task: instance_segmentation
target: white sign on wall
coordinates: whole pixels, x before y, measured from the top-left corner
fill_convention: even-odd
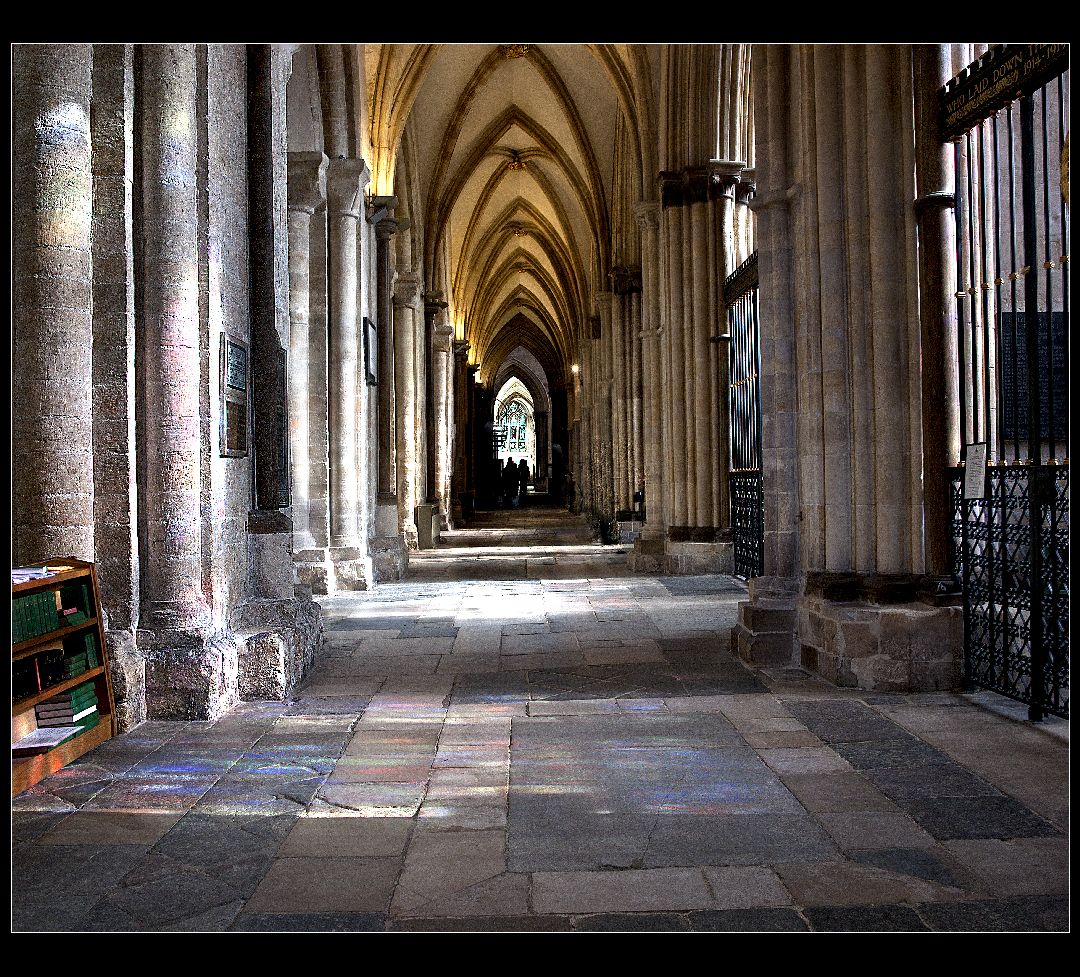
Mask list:
[[[986,488],[987,480],[986,476],[987,446],[986,442],[968,445],[966,454],[964,496],[965,500],[984,499],[986,495]]]

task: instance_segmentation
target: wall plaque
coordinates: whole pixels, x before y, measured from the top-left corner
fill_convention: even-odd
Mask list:
[[[1035,318],[1036,332],[1037,362],[1035,371],[1039,405],[1038,431],[1042,439],[1066,440],[1068,436],[1068,399],[1069,395],[1067,322],[1064,312],[1039,312]],[[1002,379],[1003,437],[1027,440],[1029,432],[1028,347],[1027,326],[1029,319],[1024,312],[1001,312],[999,330],[1002,353],[1000,371]],[[1051,390],[1053,394],[1053,414],[1051,418]]]
[[[986,475],[987,445],[985,442],[967,445],[965,464],[964,498],[968,500],[985,499],[987,482]]]
[[[377,385],[377,327],[375,323],[365,316],[363,322],[363,338],[366,382],[369,385]]]
[[[1069,44],[1011,44],[993,48],[939,91],[939,111],[943,138],[947,140],[957,139],[980,122],[1021,95],[1030,94],[1069,68]]]
[[[230,339],[223,332],[220,336],[219,359],[219,451],[221,457],[245,457],[248,453],[248,425],[249,403],[248,378],[248,345]]]

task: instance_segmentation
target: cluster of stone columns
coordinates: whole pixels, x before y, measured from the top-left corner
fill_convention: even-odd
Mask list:
[[[367,551],[367,462],[359,267],[364,191],[371,177],[365,162],[355,159],[328,160],[321,151],[289,154],[290,406],[290,445],[292,465],[292,506],[297,572],[300,580],[318,594],[340,589],[362,589],[372,584],[371,558]]]
[[[629,415],[638,432],[627,461],[644,487],[648,517],[631,561],[640,569],[679,572],[725,571],[731,568],[728,468],[728,350],[720,339],[726,320],[722,282],[746,257],[754,239],[747,204],[753,192],[753,174],[740,162],[713,161],[708,165],[660,175],[661,203],[640,203],[635,213],[642,235],[642,272],[640,278],[621,269],[614,274],[636,341],[630,352],[636,358],[640,388],[627,394],[638,402]]]
[[[15,444],[31,446],[33,460],[13,464],[13,557],[20,564],[72,555],[96,562],[120,729],[149,718],[211,718],[234,704],[242,691],[244,658],[252,634],[236,629],[246,607],[264,597],[264,560],[248,526],[254,505],[249,439],[228,457],[217,449],[226,429],[218,404],[218,340],[227,336],[246,352],[252,348],[251,280],[274,263],[279,221],[273,206],[257,217],[248,211],[248,190],[262,173],[274,179],[278,160],[274,133],[283,116],[284,84],[275,56],[262,47],[171,45],[17,45],[13,50],[14,112],[13,200],[19,232],[14,250],[13,383]],[[259,626],[296,661],[310,659],[313,632],[292,592],[289,553],[278,560],[289,584],[286,600],[261,615]],[[276,340],[276,283],[271,269],[268,328]],[[239,121],[233,147],[226,153],[220,119]],[[270,674],[277,666],[257,649],[249,658],[257,669]]]
[[[955,684],[962,628],[957,607],[933,607],[919,600],[923,575],[935,561],[924,556],[927,511],[923,499],[923,411],[941,409],[922,400],[923,389],[941,389],[940,376],[940,354],[923,355],[917,284],[915,145],[912,117],[912,50],[909,46],[765,47],[755,50],[758,125],[759,195],[752,205],[758,214],[761,291],[763,451],[765,499],[765,576],[754,580],[737,636],[741,652],[755,660],[799,661],[842,684],[891,689],[950,687]],[[930,313],[941,308],[941,277],[922,281]],[[925,153],[930,192],[941,191],[941,160]],[[932,263],[941,240],[919,242]]]

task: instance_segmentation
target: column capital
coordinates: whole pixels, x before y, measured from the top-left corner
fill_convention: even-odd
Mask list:
[[[393,302],[396,307],[415,307],[420,295],[421,276],[415,272],[401,272],[396,274],[393,287]]]
[[[442,292],[429,292],[424,294],[424,306],[425,314],[432,317],[438,316],[443,311],[448,308],[449,303],[441,300]]]
[[[370,181],[370,169],[362,159],[334,159],[328,163],[326,182],[328,207],[335,213],[344,216],[359,217],[363,199],[363,191]]]
[[[640,202],[634,206],[634,217],[639,226],[643,231],[658,228],[661,207],[659,203],[655,202]]]
[[[470,348],[469,342],[465,340],[456,340],[453,344],[453,352],[456,359],[464,359],[467,355]]]
[[[295,210],[310,214],[326,199],[327,189],[327,171],[329,160],[323,152],[290,152],[288,156],[288,206],[290,210]]]
[[[708,196],[725,196],[734,201],[735,188],[738,186],[740,177],[746,164],[740,160],[710,160],[707,167],[708,175]]]
[[[451,353],[453,344],[453,329],[450,325],[441,324],[434,327],[433,344],[435,352],[446,353]]]
[[[375,224],[376,237],[379,242],[387,242],[396,233],[399,228],[398,222],[391,217],[384,217]]]
[[[620,266],[612,269],[610,274],[614,294],[620,295],[642,292],[642,272],[640,266]]]
[[[394,196],[372,196],[367,203],[367,221],[376,226],[377,232],[380,225],[388,223],[392,226],[385,229],[384,237],[389,237],[397,230],[398,225],[394,218],[394,211],[398,204],[398,198]]]

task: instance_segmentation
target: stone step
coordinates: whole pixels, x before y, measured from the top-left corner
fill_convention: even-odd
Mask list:
[[[740,601],[738,615],[739,623],[752,633],[767,632],[782,632],[791,633],[796,622],[794,601]]]
[[[750,632],[740,624],[736,624],[731,633],[731,650],[734,655],[751,665],[762,667],[791,665],[794,660],[794,645],[793,636],[790,630],[782,632]]]

